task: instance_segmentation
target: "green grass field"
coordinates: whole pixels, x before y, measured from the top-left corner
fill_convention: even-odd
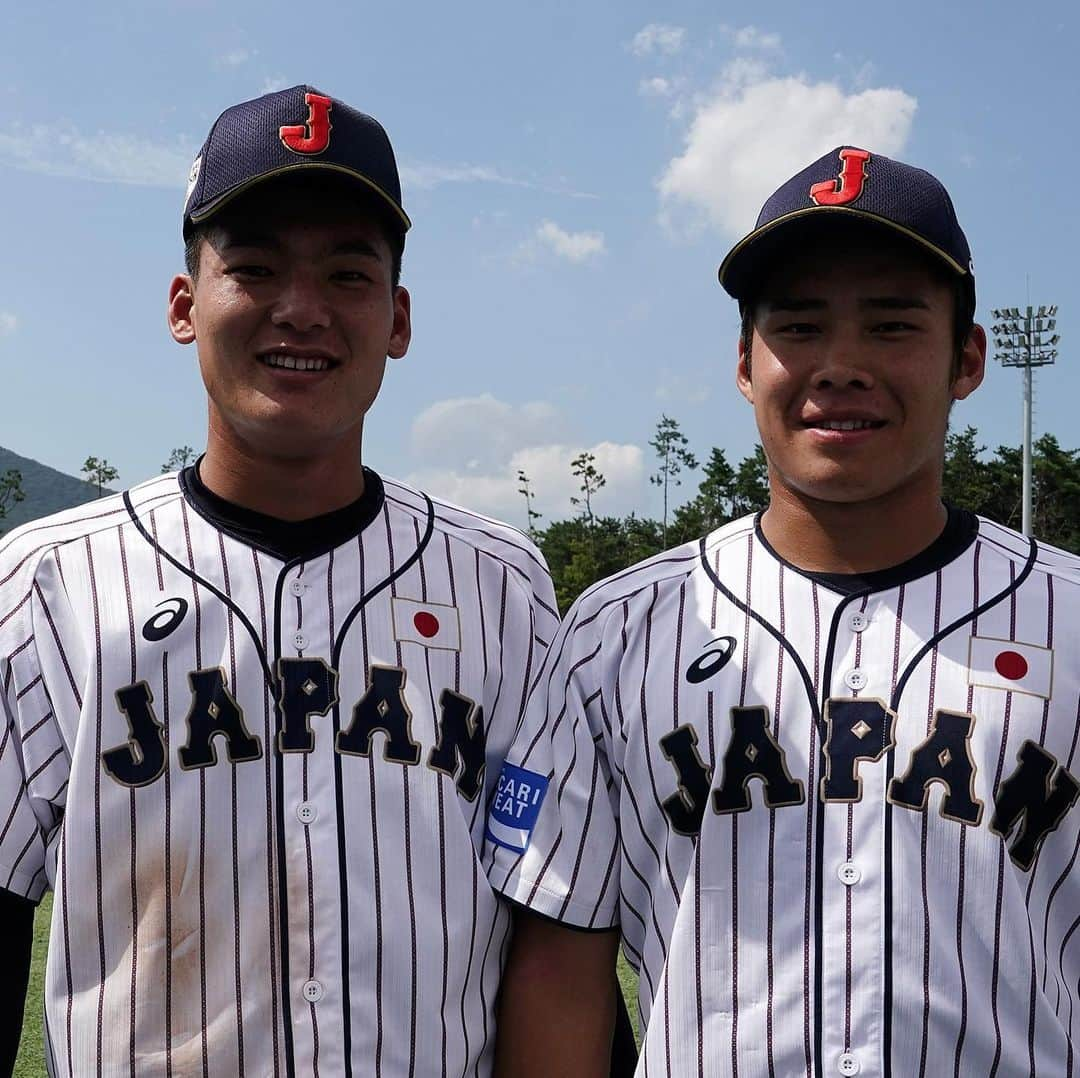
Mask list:
[[[52,908],[52,893],[45,896],[38,909],[35,918],[33,954],[20,1049],[13,1074],[15,1078],[48,1078],[44,1057],[44,1045],[42,1029],[42,1006],[44,975],[50,917]]]
[[[42,1025],[42,997],[49,922],[52,906],[52,897],[49,893],[41,903],[35,918],[33,957],[22,1038],[13,1078],[48,1078],[44,1057]],[[637,979],[620,954],[618,973],[620,982],[634,1026],[639,1038],[635,1000]]]

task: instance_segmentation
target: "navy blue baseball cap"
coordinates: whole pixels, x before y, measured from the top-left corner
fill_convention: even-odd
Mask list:
[[[751,298],[764,272],[774,265],[781,246],[804,237],[811,221],[815,230],[828,230],[829,222],[859,223],[903,237],[931,255],[966,286],[970,316],[975,308],[974,271],[969,247],[945,187],[927,171],[851,146],[836,148],[788,180],[765,202],[753,231],[738,242],[725,257],[718,271],[721,286],[742,305]]]
[[[232,106],[219,115],[192,166],[185,202],[183,221],[185,236],[192,225],[206,220],[241,193],[264,180],[304,170],[322,170],[357,181],[387,212],[388,217],[404,234],[412,225],[402,206],[400,183],[393,150],[385,130],[375,119],[309,86],[299,85]]]

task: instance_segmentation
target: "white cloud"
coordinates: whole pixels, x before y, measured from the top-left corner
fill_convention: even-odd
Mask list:
[[[778,51],[782,46],[780,35],[775,33],[765,32],[752,25],[730,30],[735,47],[742,49],[757,49],[765,51]]]
[[[246,63],[257,55],[257,50],[240,47],[228,52],[218,57],[218,65],[225,67],[236,67],[241,66]]]
[[[423,459],[436,459],[455,467],[467,468],[472,460],[504,460],[520,448],[542,444],[560,437],[561,422],[559,413],[551,404],[538,401],[515,405],[499,400],[489,393],[474,397],[449,399],[434,403],[414,419],[411,432],[412,451]]]
[[[287,88],[292,84],[287,76],[279,75],[265,77],[259,91],[262,95],[279,91]]]
[[[729,65],[717,91],[696,103],[683,152],[669,163],[657,184],[661,199],[661,217],[669,226],[698,231],[709,225],[730,238],[750,231],[764,199],[789,176],[834,147],[847,143],[865,146],[888,156],[904,149],[917,106],[916,99],[899,89],[879,88],[849,94],[833,82],[810,82],[805,76],[773,77],[760,63],[742,58]]]
[[[591,452],[607,482],[595,498],[594,511],[600,514],[624,514],[640,506],[646,495],[644,454],[640,447],[606,442],[584,447],[568,436],[558,410],[547,401],[513,405],[486,394],[476,397],[439,401],[419,415],[412,425],[412,449],[416,459],[439,462],[437,466],[417,468],[407,479],[433,494],[524,527],[525,507],[517,471],[526,471],[535,497],[534,508],[548,520],[567,518],[575,513],[569,498],[580,493],[570,463],[581,451]]]
[[[596,468],[606,479],[606,485],[591,498],[595,515],[624,515],[640,507],[645,496],[645,467],[643,449],[634,445],[601,442],[592,446],[554,444],[529,447],[513,453],[502,466],[490,467],[487,471],[446,468],[421,469],[411,474],[407,480],[434,495],[506,521],[523,529],[527,526],[524,496],[520,492],[519,469],[527,474],[534,497],[533,508],[543,516],[540,526],[573,516],[579,511],[569,500],[581,494],[578,481],[572,474],[572,462],[582,451],[594,454]]]
[[[446,184],[484,183],[529,189],[574,198],[595,199],[596,195],[563,187],[510,176],[490,166],[463,164],[413,163],[399,166],[403,186],[407,188],[427,190]]]
[[[663,97],[670,96],[674,91],[674,86],[671,80],[663,77],[651,77],[653,78],[643,79],[639,84],[639,92],[642,96]]]
[[[179,137],[171,143],[154,141],[129,134],[101,131],[87,135],[71,126],[40,124],[29,126],[17,124],[0,129],[0,162],[25,171],[87,180],[151,186],[184,188],[198,146]],[[593,198],[590,194],[509,177],[487,166],[421,164],[401,167],[402,181],[409,187],[427,189],[449,183],[492,183],[540,190],[576,198]],[[261,93],[273,92],[288,85],[287,79],[277,78],[264,81]]]
[[[18,320],[15,314],[7,311],[0,311],[0,337],[9,336],[15,332],[18,326]]]
[[[685,28],[665,24],[651,23],[636,33],[629,46],[630,50],[636,56],[646,56],[656,53],[667,55],[674,55],[680,51],[685,41]]]
[[[172,142],[157,142],[124,133],[100,131],[87,135],[70,126],[39,124],[24,126],[16,124],[0,131],[0,160],[22,170],[48,175],[138,185],[184,188],[196,148],[179,137]]]
[[[560,257],[572,262],[579,263],[604,254],[606,249],[603,233],[595,231],[567,232],[552,221],[544,221],[536,230],[536,240],[551,250]]]

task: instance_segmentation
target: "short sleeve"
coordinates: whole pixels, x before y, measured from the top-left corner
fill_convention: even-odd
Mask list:
[[[75,686],[71,664],[55,629],[58,606],[66,605],[66,597],[54,592],[32,573],[8,571],[11,577],[0,585],[0,829],[0,888],[38,902],[49,884],[46,870],[49,847],[62,817],[69,773],[69,753],[61,733],[61,723],[49,691],[50,677],[57,672],[70,680],[69,695]],[[0,560],[0,578],[4,578],[4,562]]]
[[[493,887],[509,899],[540,914],[582,929],[609,929],[617,923],[618,887],[618,792],[611,764],[611,721],[603,685],[603,649],[597,620],[575,605],[555,638],[527,704],[524,719],[501,771],[490,807],[486,835],[486,864]]]

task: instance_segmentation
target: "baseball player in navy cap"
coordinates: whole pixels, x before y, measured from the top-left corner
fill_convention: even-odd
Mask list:
[[[557,619],[551,581],[537,549],[516,530],[444,502],[365,467],[364,420],[382,385],[387,357],[405,357],[411,334],[411,299],[399,281],[407,218],[390,141],[377,121],[310,86],[297,86],[228,108],[216,121],[193,166],[183,217],[187,266],[171,283],[167,321],[177,343],[195,344],[210,411],[205,455],[194,466],[12,532],[0,545],[0,886],[9,983],[25,970],[30,908],[48,890],[55,892],[44,997],[46,1045],[50,1075],[223,1076],[484,1076],[492,1070],[496,997],[512,918],[487,885],[480,858],[487,801]],[[6,1025],[17,1034],[21,1000]]]
[[[986,335],[973,320],[976,290],[968,245],[944,186],[927,172],[850,145],[833,150],[782,185],[720,267],[720,281],[743,311],[735,379],[754,414],[769,468],[769,508],[599,583],[577,600],[552,644],[497,787],[488,822],[488,877],[521,910],[503,987],[499,1048],[510,1075],[601,1074],[611,1005],[596,992],[618,941],[640,974],[641,1075],[1066,1075],[1074,1068],[1072,1028],[1080,1009],[1080,676],[1072,643],[1080,629],[1080,561],[940,500],[948,415],[984,378]],[[547,1030],[566,1020],[575,1033],[541,1056]]]

